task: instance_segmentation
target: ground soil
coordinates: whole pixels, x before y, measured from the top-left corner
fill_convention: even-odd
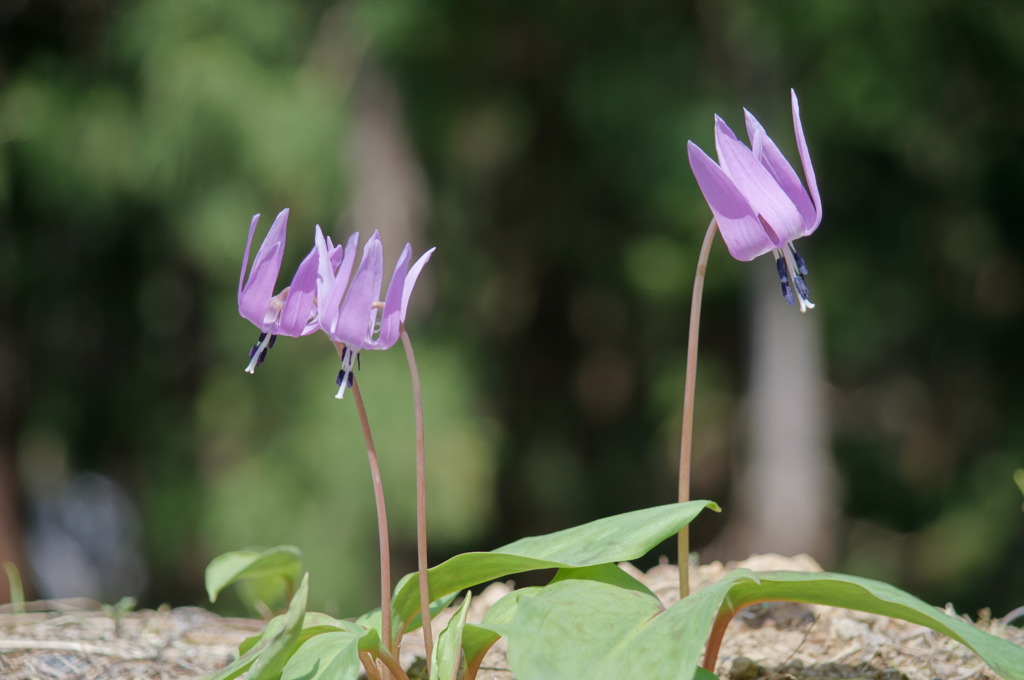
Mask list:
[[[219,617],[198,607],[127,612],[117,619],[94,602],[66,600],[30,603],[28,613],[14,614],[0,608],[0,676],[12,680],[121,680],[131,678],[178,680],[200,677],[231,662],[241,640],[262,630],[263,622]],[[716,671],[724,680],[904,680],[978,680],[996,677],[972,651],[929,629],[896,620],[839,609],[789,603],[769,603],[750,608],[737,615],[727,631]],[[781,569],[813,571],[820,569],[812,559],[760,555],[734,565],[711,564],[695,568],[690,578],[697,588],[712,582],[737,565],[760,571]],[[622,565],[669,605],[677,598],[677,567],[664,563],[645,573]],[[485,658],[480,680],[511,680],[504,649],[500,641]],[[470,620],[480,620],[487,608],[511,590],[511,583],[494,583],[471,602]],[[1024,630],[990,618],[983,611],[975,625],[1024,646]],[[402,662],[408,667],[423,649],[422,637],[412,634],[404,640]],[[444,614],[434,626],[435,635],[445,624]]]

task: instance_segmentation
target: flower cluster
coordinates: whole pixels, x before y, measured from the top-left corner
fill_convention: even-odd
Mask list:
[[[802,312],[813,307],[806,284],[807,267],[791,242],[815,231],[822,219],[821,201],[800,118],[798,102],[795,91],[791,91],[792,114],[796,141],[807,184],[806,189],[790,164],[753,115],[744,110],[746,126],[751,145],[747,147],[719,116],[715,116],[715,141],[718,164],[692,142],[688,142],[689,161],[699,186],[709,205],[730,253],[738,260],[747,261],[770,251],[774,254],[785,300],[791,305],[798,301]]]
[[[384,299],[379,300],[383,278],[383,248],[379,232],[374,232],[364,247],[362,259],[353,277],[359,233],[353,234],[344,246],[336,245],[317,225],[313,247],[299,265],[290,285],[274,293],[283,258],[289,209],[284,209],[276,218],[257,253],[247,279],[246,275],[253,237],[260,215],[255,215],[251,222],[238,288],[238,305],[240,314],[260,329],[259,339],[250,351],[247,372],[252,373],[264,360],[278,335],[303,336],[322,330],[338,348],[342,359],[342,368],[338,375],[338,398],[342,398],[345,388],[352,385],[352,370],[361,350],[387,350],[396,343],[417,278],[434,251],[430,249],[410,266],[412,250],[408,243],[402,251]]]

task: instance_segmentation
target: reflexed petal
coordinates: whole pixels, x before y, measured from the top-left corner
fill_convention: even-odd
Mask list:
[[[238,302],[241,306],[242,300],[243,286],[247,272],[250,252],[254,232],[260,218],[260,214],[258,213],[252,217],[243,259],[238,288]]]
[[[714,117],[715,122],[716,140],[716,153],[721,157],[721,152],[717,145],[718,143],[718,134],[722,134],[734,140],[739,140],[735,133],[721,117],[716,114]]]
[[[397,262],[384,302],[384,307],[382,311],[379,334],[375,341],[369,347],[373,349],[386,349],[395,344],[400,334],[400,326],[405,317],[401,315],[402,309],[402,294],[412,252],[411,246],[406,244]]]
[[[320,327],[330,336],[334,335],[340,315],[340,306],[349,284],[349,280],[356,255],[356,248],[359,236],[358,232],[352,234],[344,248],[336,246],[334,251],[329,250],[332,244],[329,238],[325,239],[318,224],[315,238],[319,255],[319,272],[317,284],[318,308],[318,319]],[[336,273],[333,267],[340,261]]]
[[[240,315],[264,330],[267,306],[274,294],[274,289],[283,257],[289,209],[285,209],[278,215],[263,242],[255,258],[247,281],[241,287],[241,278],[238,299]],[[254,229],[259,216],[257,214],[251,223],[249,239],[243,264],[243,278],[245,267],[248,263],[248,254]]]
[[[802,234],[803,223],[800,213],[792,201],[768,171],[744,144],[732,138],[724,130],[716,130],[716,139],[721,167],[732,180],[738,190],[742,193],[756,213],[761,214],[783,242],[793,240]]]
[[[747,128],[754,154],[771,175],[794,204],[802,217],[804,228],[813,223],[816,217],[816,211],[800,179],[779,149],[760,124],[749,111],[744,110]]]
[[[334,245],[329,235],[326,240],[328,248],[330,252],[330,261],[332,269],[336,271],[337,267],[343,262],[344,248],[340,245]],[[358,233],[354,233],[350,238],[351,241],[353,238],[356,242],[358,239]],[[351,248],[355,248],[354,242]]]
[[[239,312],[242,317],[250,321],[258,327],[264,330],[266,311],[272,297],[278,274],[280,259],[277,254],[283,252],[282,244],[274,244],[266,253],[270,259],[261,267],[254,266],[244,289],[239,298]]]
[[[698,184],[714,215],[723,238],[732,256],[739,260],[748,261],[779,246],[767,233],[758,219],[756,213],[744,195],[737,188],[732,179],[699,148],[692,142],[688,142],[687,149],[691,167]]]
[[[321,227],[316,225],[314,240],[318,255],[318,274],[316,283],[318,306],[317,323],[329,336],[332,332],[338,316],[338,304],[329,303],[337,282],[332,266],[331,252],[329,248],[329,241],[325,240]],[[342,294],[345,289],[342,285]]]
[[[404,280],[401,307],[400,317],[403,324],[406,317],[408,303],[419,275],[423,268],[431,257],[436,248],[432,247],[422,255],[410,269]]]
[[[347,283],[349,281],[355,261],[359,238],[359,232],[354,232],[349,238],[344,247],[343,259],[337,271],[337,277]]]
[[[808,189],[815,208],[815,218],[813,222],[805,226],[802,235],[807,235],[813,232],[820,224],[822,216],[821,201],[809,152],[803,130],[799,112],[799,105],[795,90],[791,90],[791,100],[795,135],[798,149],[803,167]]]
[[[372,326],[376,313],[372,306],[379,298],[383,272],[383,258],[381,241],[378,236],[369,240],[364,248],[362,260],[353,278],[341,307],[336,325],[330,336],[333,340],[346,343],[356,351],[366,346],[372,330]]]
[[[255,258],[250,275],[250,284],[257,271],[269,267],[275,271],[275,275],[280,270],[286,238],[287,221],[290,213],[289,209],[284,209],[279,213],[267,234]]]
[[[315,331],[317,326],[313,325],[313,330],[309,330],[309,320],[315,313],[314,297],[316,292],[318,263],[318,250],[315,246],[300,264],[289,288],[275,333],[294,337]]]

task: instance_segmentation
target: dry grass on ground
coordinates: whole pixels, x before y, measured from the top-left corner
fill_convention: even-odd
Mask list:
[[[245,619],[226,619],[195,607],[125,613],[118,621],[92,601],[30,602],[28,613],[14,614],[0,606],[0,677],[11,680],[116,680],[139,679],[180,680],[198,678],[231,662],[241,640],[262,630],[263,622]],[[740,613],[729,627],[715,672],[730,680],[969,680],[998,679],[969,649],[927,628],[887,618],[839,609],[788,603],[762,604]],[[623,565],[669,605],[676,597],[677,567],[663,563],[645,574]],[[762,554],[737,565],[757,570],[818,570],[810,557],[788,558]],[[491,650],[478,677],[482,680],[511,680],[502,640]],[[475,598],[471,606],[470,621],[479,621],[488,607],[510,591],[510,585],[496,582]],[[1024,630],[982,616],[979,627],[1024,646]],[[691,578],[696,587],[719,579],[728,567],[716,563],[697,568]],[[408,666],[422,650],[422,637],[412,634],[403,643],[403,663]],[[435,634],[444,627],[444,613],[433,629]]]

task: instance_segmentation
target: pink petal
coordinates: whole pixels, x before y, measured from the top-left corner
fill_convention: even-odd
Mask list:
[[[748,261],[781,245],[776,235],[767,233],[746,197],[739,191],[730,177],[705,153],[691,141],[687,145],[690,164],[698,184],[714,215],[723,238],[732,256],[739,260]]]
[[[338,304],[331,305],[328,301],[336,282],[335,273],[332,268],[331,255],[328,243],[325,238],[320,225],[316,225],[315,230],[314,240],[318,255],[317,297],[318,305],[317,324],[330,335],[336,322],[338,310]]]
[[[289,210],[285,209],[279,213],[256,255],[247,281],[240,288],[238,298],[240,315],[264,330],[266,310],[273,295],[283,256]],[[243,265],[248,265],[248,254],[254,229],[259,216],[257,214],[251,223],[249,240]]]
[[[317,286],[318,294],[319,325],[329,336],[333,337],[340,317],[340,305],[348,287],[352,268],[354,264],[359,236],[358,232],[352,234],[344,248],[338,247],[332,252],[329,247],[330,240],[326,241],[318,225],[316,240],[320,258],[318,282]],[[341,260],[335,273],[334,268],[340,256]]]
[[[803,229],[802,235],[807,235],[813,232],[820,224],[822,216],[822,210],[821,201],[809,152],[803,130],[799,112],[799,105],[795,90],[791,90],[791,98],[795,136],[809,192],[815,208],[815,219]]]
[[[368,347],[374,349],[387,349],[394,345],[400,334],[400,326],[404,318],[401,314],[401,308],[402,296],[412,250],[410,245],[406,244],[397,262],[384,302],[378,338]]]
[[[805,227],[815,222],[816,212],[807,192],[797,174],[776,145],[750,111],[744,110],[747,128],[755,155],[794,204],[799,212]]]
[[[317,284],[317,272],[319,260],[318,250],[315,246],[301,262],[289,287],[281,313],[276,333],[296,337],[306,333],[310,318],[315,314],[316,309],[314,302]]]
[[[379,297],[383,273],[383,255],[379,235],[375,233],[364,247],[363,256],[340,309],[338,320],[330,336],[335,340],[351,345],[357,351],[365,347],[370,337],[376,314],[373,304]]]
[[[252,217],[243,259],[238,288],[238,302],[240,306],[242,302],[243,286],[247,272],[250,252],[255,229],[260,218],[260,214],[258,213]]]
[[[436,248],[432,247],[421,256],[411,268],[405,278],[403,288],[400,317],[403,324],[406,317],[408,304],[416,282],[422,270],[431,257]]]
[[[734,140],[738,140],[737,136],[725,122],[721,117],[716,114],[714,116],[716,135],[716,151],[721,157],[721,151],[717,148],[718,140],[717,135],[720,133]]]
[[[750,149],[729,134],[723,125],[716,128],[716,145],[718,149],[721,168],[731,178],[734,185],[745,197],[756,214],[760,214],[784,242],[792,240],[802,235],[803,222],[800,214],[793,202],[778,183],[754,155]]]

